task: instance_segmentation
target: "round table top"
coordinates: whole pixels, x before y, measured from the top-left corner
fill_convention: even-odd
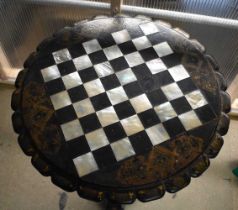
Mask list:
[[[80,22],[71,28],[67,27],[42,42],[37,48],[37,52],[32,54],[24,64],[25,68],[19,75],[16,84],[17,89],[13,95],[12,106],[15,111],[13,118],[14,129],[20,134],[19,143],[25,153],[32,156],[32,164],[44,175],[50,175],[53,182],[64,189],[71,191],[77,190],[80,196],[94,200],[101,200],[106,196],[113,200],[123,203],[131,203],[137,196],[142,202],[162,197],[165,191],[175,192],[189,184],[191,177],[199,176],[209,165],[209,158],[215,157],[223,144],[222,135],[227,132],[229,121],[224,112],[228,112],[230,107],[228,95],[223,90],[227,89],[224,81],[213,58],[205,54],[204,47],[196,41],[188,38],[187,34],[180,30],[175,30],[160,21],[153,21],[147,18],[133,18],[121,16],[115,17],[98,17],[92,20]]]

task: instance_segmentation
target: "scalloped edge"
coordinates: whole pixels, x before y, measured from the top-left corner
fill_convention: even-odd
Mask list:
[[[53,34],[53,36],[42,41],[38,46],[36,52],[31,53],[24,63],[24,69],[18,75],[15,84],[16,90],[13,92],[11,105],[14,112],[12,116],[13,127],[15,132],[19,134],[19,139],[18,137],[19,144],[25,154],[32,157],[32,164],[43,176],[51,176],[52,183],[65,190],[70,192],[77,191],[80,197],[90,200],[99,202],[107,199],[115,203],[126,204],[131,204],[137,199],[143,202],[159,199],[163,197],[166,191],[170,193],[174,193],[189,185],[191,178],[199,177],[210,165],[210,158],[215,158],[218,154],[223,144],[223,140],[221,136],[226,134],[229,126],[229,119],[226,114],[229,110],[229,95],[224,92],[227,88],[223,77],[220,73],[216,73],[216,79],[221,91],[221,98],[223,95],[222,112],[218,127],[214,137],[204,154],[197,158],[191,166],[160,184],[155,184],[155,186],[151,188],[142,188],[137,190],[125,192],[100,191],[90,187],[80,185],[67,178],[53,172],[50,165],[44,161],[44,159],[41,155],[37,153],[37,150],[27,135],[23,125],[23,121],[21,118],[20,109],[21,89],[23,86],[25,74],[35,60],[47,44],[59,36],[73,29],[74,28],[93,20],[111,17],[112,16],[100,16],[102,15],[75,23],[73,27],[66,27]],[[219,70],[218,65],[213,57],[205,54],[205,47],[196,40],[191,40],[195,46],[197,50],[201,52],[213,68],[215,72]],[[189,39],[189,34],[180,29],[176,28],[175,31],[186,38]],[[172,27],[169,23],[158,20],[153,20],[165,27],[171,29]],[[137,16],[133,17],[147,21],[153,19],[143,16]],[[117,15],[113,17],[130,18],[133,18],[129,16]]]

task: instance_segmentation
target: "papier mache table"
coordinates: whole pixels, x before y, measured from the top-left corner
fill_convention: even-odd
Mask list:
[[[77,191],[80,197],[96,201],[109,200],[108,209],[121,209],[120,204],[131,204],[137,199],[144,202],[162,198],[165,192],[174,193],[188,185],[192,177],[199,177],[209,166],[209,158],[215,158],[223,144],[222,135],[226,134],[229,124],[228,113],[230,109],[230,99],[226,91],[226,84],[214,59],[205,54],[205,49],[198,41],[189,39],[189,35],[179,29],[174,29],[164,22],[143,17],[116,16],[112,17],[99,16],[94,19],[80,22],[73,27],[66,27],[43,41],[24,63],[24,69],[20,73],[16,81],[16,88],[12,98],[12,108],[15,112],[12,117],[14,129],[19,135],[19,144],[26,155],[32,156],[32,164],[42,175],[51,176],[53,183],[67,191]]]

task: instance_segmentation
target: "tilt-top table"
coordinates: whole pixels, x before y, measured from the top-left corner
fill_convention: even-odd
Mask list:
[[[190,40],[187,34],[180,30],[174,30],[168,24],[143,17],[130,18],[126,16],[104,17],[99,16],[89,21],[78,22],[74,27],[66,27],[41,43],[35,53],[31,54],[24,64],[24,69],[19,75],[16,82],[16,90],[12,96],[13,120],[14,129],[19,135],[19,143],[26,155],[32,156],[32,163],[41,174],[52,177],[52,182],[66,191],[77,191],[81,197],[95,201],[110,200],[110,209],[120,209],[120,204],[130,204],[137,198],[143,202],[161,198],[166,191],[172,193],[176,192],[189,184],[191,177],[198,177],[209,167],[209,158],[214,158],[218,153],[223,143],[222,136],[228,131],[229,119],[226,114],[230,109],[230,97],[225,93],[226,85],[213,58],[205,54],[205,48],[195,40]]]

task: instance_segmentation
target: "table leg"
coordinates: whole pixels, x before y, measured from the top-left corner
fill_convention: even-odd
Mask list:
[[[124,210],[122,207],[122,205],[117,203],[114,203],[110,201],[108,201],[107,204],[106,210]]]

